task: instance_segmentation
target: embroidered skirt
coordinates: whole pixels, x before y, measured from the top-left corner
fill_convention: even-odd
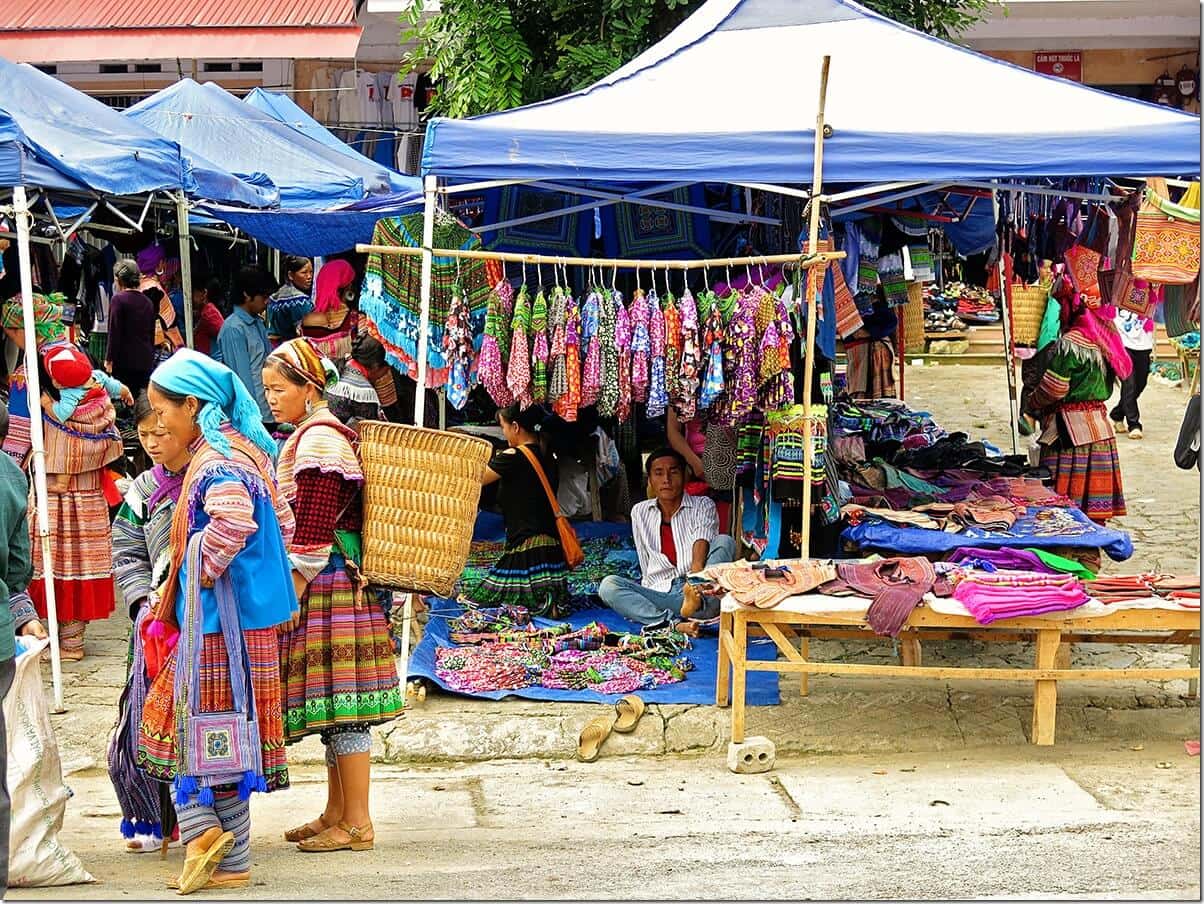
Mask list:
[[[478,606],[488,608],[510,605],[525,606],[532,615],[545,616],[569,609],[570,597],[567,580],[568,570],[558,538],[547,535],[536,535],[505,551],[475,589],[466,590],[465,596]]]
[[[1126,514],[1120,467],[1115,437],[1087,444],[1058,449],[1049,445],[1042,448],[1041,466],[1049,468],[1053,475],[1055,492],[1070,498],[1092,521],[1101,523]]]
[[[289,783],[283,729],[278,637],[275,627],[242,632],[249,658],[247,662],[262,746],[263,771],[269,791],[285,788]],[[174,707],[174,691],[176,654],[174,650],[149,688],[143,710],[138,740],[138,766],[153,778],[166,782],[175,779],[177,764],[177,734]],[[228,711],[232,706],[232,693],[226,648],[221,633],[207,633],[203,637],[199,678],[199,703],[202,712]]]
[[[115,610],[115,593],[112,575],[112,548],[109,512],[101,487],[99,470],[72,476],[67,493],[48,493],[48,509],[57,615],[60,624],[75,621],[92,621],[106,619]],[[29,594],[41,619],[47,618],[39,538],[37,534],[36,518],[29,518],[29,526],[33,548],[34,572],[29,588]]]
[[[301,621],[297,629],[279,637],[281,683],[284,696],[284,732],[289,744],[309,735],[337,726],[382,724],[398,717],[403,705],[388,628],[382,608],[368,594],[357,609],[354,588],[343,566],[331,565],[311,582],[303,600]]]

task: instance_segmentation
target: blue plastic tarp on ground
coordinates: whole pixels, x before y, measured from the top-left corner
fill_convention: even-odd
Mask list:
[[[183,190],[192,198],[205,198],[225,203],[262,207],[275,203],[275,190],[269,185],[250,185],[201,155],[182,152],[179,144],[127,118],[112,108],[27,64],[16,65],[0,58],[0,109],[19,127],[40,164],[55,170],[71,182],[108,195],[135,195],[157,190]],[[5,180],[13,179],[11,162]],[[44,179],[24,184],[46,184]]]
[[[369,160],[358,161],[309,137],[245,103],[212,82],[202,85],[186,78],[131,107],[124,116],[143,125],[239,175],[249,178],[267,176],[278,187],[281,208],[319,209],[343,205],[376,194],[385,194],[393,191],[388,170]]]
[[[536,104],[464,120],[436,118],[429,124],[421,172],[453,179],[637,180],[812,183],[813,146],[822,58],[831,56],[824,122],[833,130],[824,143],[823,182],[864,184],[893,181],[925,183],[1016,177],[1199,173],[1199,118],[1034,72],[922,34],[846,0],[709,0],[668,36],[607,77],[583,90]],[[755,66],[756,88],[732,73],[743,65]]]
[[[268,91],[262,88],[255,88],[243,99],[244,103],[318,142],[364,165],[373,165],[374,162],[346,144],[300,107],[286,94]],[[395,171],[391,162],[385,164],[393,190],[397,192],[421,193],[421,180],[415,176],[408,176]]]
[[[693,648],[684,654],[695,665],[682,682],[635,692],[648,703],[714,705],[715,699],[719,640],[712,634],[692,640]],[[428,603],[434,611],[419,645],[414,649],[409,668],[410,675],[427,678],[447,690],[435,673],[436,649],[440,646],[452,646],[448,637],[450,620],[462,610],[454,600],[432,600]],[[607,695],[588,690],[559,690],[535,686],[522,689],[474,693],[467,696],[496,700],[511,696],[527,699],[568,702],[616,702],[623,694]],[[769,672],[748,671],[746,701],[750,705],[777,705],[780,701],[778,674]],[[622,619],[609,609],[597,608],[577,612],[565,619],[577,629],[593,621],[600,621],[613,631],[638,633],[639,626]],[[771,660],[776,658],[776,648],[771,641],[752,641],[749,648],[749,659]],[[537,620],[541,625],[554,623]]]
[[[937,555],[950,552],[959,547],[994,548],[1101,548],[1115,561],[1124,561],[1133,555],[1133,546],[1130,536],[1124,532],[1094,524],[1078,508],[1058,509],[1069,513],[1079,525],[1079,532],[1072,535],[1039,534],[1034,515],[1042,509],[1030,507],[1008,532],[988,531],[974,528],[955,533],[912,526],[897,525],[870,516],[861,523],[847,528],[842,533],[842,539],[856,544],[863,549],[887,550],[905,555]]]

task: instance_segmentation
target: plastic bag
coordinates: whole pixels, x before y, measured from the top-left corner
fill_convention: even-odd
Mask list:
[[[7,780],[11,802],[11,817],[9,855],[9,887],[41,887],[91,883],[97,881],[84,868],[76,855],[58,841],[70,792],[63,782],[60,757],[45,698],[39,658],[50,641],[42,640],[30,645],[28,651],[16,659],[13,684],[3,703],[7,740]]]

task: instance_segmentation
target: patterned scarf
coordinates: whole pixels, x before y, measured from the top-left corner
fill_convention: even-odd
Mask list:
[[[318,350],[309,339],[303,337],[290,340],[281,344],[267,358],[322,391],[328,389],[338,382],[339,376],[336,366]]]
[[[35,293],[32,297],[33,303],[36,341],[39,346],[45,343],[64,338],[66,334],[65,328],[62,323],[63,304],[66,300],[65,296],[58,294],[43,295]],[[0,327],[17,330],[23,327],[22,299],[19,294],[7,301],[0,310]]]

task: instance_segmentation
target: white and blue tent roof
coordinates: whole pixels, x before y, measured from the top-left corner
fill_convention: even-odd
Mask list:
[[[286,94],[268,91],[262,88],[255,88],[243,98],[243,103],[265,114],[316,141],[366,166],[379,166],[376,162],[360,153],[341,140],[299,106]],[[415,176],[408,176],[390,169],[388,174],[394,192],[422,192],[421,180]]]
[[[124,116],[249,180],[269,180],[279,189],[280,207],[311,210],[347,204],[369,197],[394,192],[387,169],[371,161],[354,159],[315,140],[245,103],[215,84],[183,79],[127,109]]]
[[[1199,172],[1200,118],[1026,70],[924,35],[846,0],[710,0],[666,38],[590,88],[538,104],[464,120],[433,119],[428,129],[421,171],[448,179],[667,180],[810,183],[821,59],[832,57],[824,121],[834,130],[824,147],[824,183],[941,182],[979,179],[1140,174],[1192,175]]]
[[[198,155],[185,153],[177,143],[124,118],[119,112],[29,65],[12,63],[0,58],[0,118],[8,120],[10,166],[20,165],[22,170],[5,173],[3,185],[21,184],[55,189],[82,188],[106,195],[126,196],[161,190],[183,190],[191,197],[255,207],[265,207],[275,202],[275,188],[269,184],[252,185]]]

